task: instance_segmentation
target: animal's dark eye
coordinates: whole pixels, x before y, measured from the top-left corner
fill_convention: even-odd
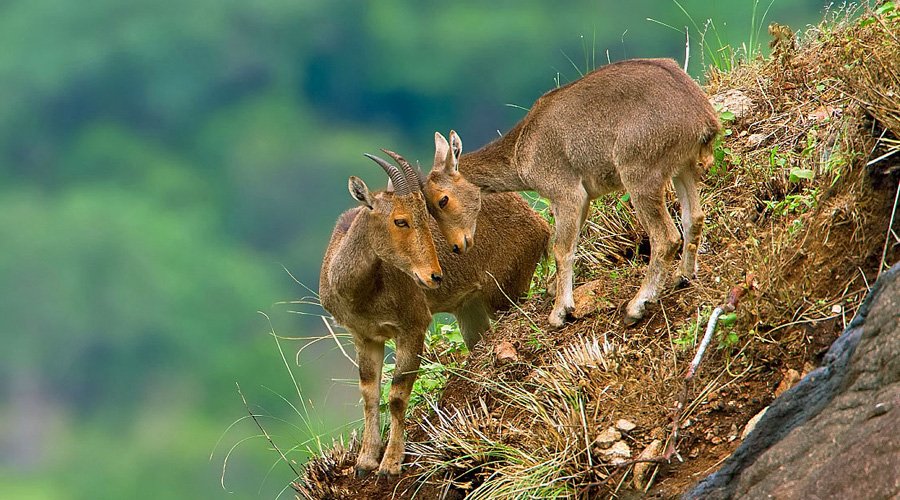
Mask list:
[[[408,222],[404,219],[394,219],[394,224],[398,227],[404,228],[409,226]]]
[[[443,196],[439,201],[439,203],[438,204],[441,209],[445,208],[449,201],[449,200],[448,196]]]

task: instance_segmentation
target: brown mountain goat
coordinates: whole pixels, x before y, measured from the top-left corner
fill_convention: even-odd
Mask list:
[[[712,161],[712,144],[720,128],[717,116],[700,87],[670,59],[627,60],[604,66],[569,84],[546,93],[537,100],[526,116],[505,135],[475,152],[462,155],[462,140],[452,131],[449,142],[437,133],[435,137],[435,163],[424,187],[428,207],[452,248],[464,252],[472,245],[478,213],[488,209],[481,206],[481,193],[533,190],[549,200],[555,220],[554,254],[558,273],[555,303],[548,322],[555,327],[561,326],[574,307],[572,291],[574,256],[579,230],[587,216],[590,201],[606,193],[623,189],[629,191],[638,220],[650,236],[651,260],[639,292],[627,305],[625,323],[632,324],[643,318],[646,302],[655,301],[666,280],[666,270],[678,249],[679,233],[665,206],[665,189],[671,178],[681,205],[684,238],[682,265],[677,277],[686,281],[696,276],[696,255],[704,219],[696,184],[699,171]]]

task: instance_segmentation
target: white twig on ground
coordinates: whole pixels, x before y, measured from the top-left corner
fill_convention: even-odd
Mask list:
[[[900,151],[900,147],[896,148],[893,148],[886,153],[868,162],[865,166],[870,166],[895,154]]]
[[[719,317],[723,311],[723,307],[720,306],[715,308],[711,314],[705,333],[698,348],[697,352],[691,363],[685,376],[686,381],[687,380],[691,379],[696,371],[702,359],[711,339]]]
[[[698,370],[704,354],[715,330],[717,321],[722,312],[731,312],[735,310],[740,299],[746,291],[745,287],[735,286],[729,293],[725,304],[715,308],[708,323],[706,331],[696,354],[683,378],[682,394],[678,401],[673,419],[672,431],[667,443],[666,448],[662,455],[645,459],[630,460],[615,465],[619,467],[624,467],[644,462],[655,463],[669,463],[673,457],[683,461],[677,450],[676,445],[679,436],[681,421],[684,411],[687,406],[691,382]],[[752,283],[752,276],[748,276],[747,282]]]

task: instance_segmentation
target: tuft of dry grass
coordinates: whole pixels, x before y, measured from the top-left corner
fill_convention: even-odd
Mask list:
[[[324,450],[322,454],[310,460],[304,464],[302,475],[291,485],[295,491],[298,499],[311,500],[354,498],[351,488],[338,479],[353,470],[360,447],[360,441],[355,431],[351,435],[348,443],[345,443],[343,437],[333,442],[330,449]]]
[[[594,442],[599,429],[613,425],[618,418],[635,416],[608,411],[624,412],[629,403],[638,414],[651,398],[658,409],[665,395],[638,394],[627,389],[631,382],[623,383],[627,379],[675,380],[676,374],[665,367],[654,373],[638,373],[612,342],[595,338],[576,339],[570,344],[548,355],[550,359],[538,366],[529,366],[529,375],[523,381],[513,377],[495,377],[473,372],[461,372],[457,374],[484,389],[487,393],[473,404],[460,408],[433,407],[433,414],[422,423],[428,439],[411,446],[411,452],[417,456],[416,464],[428,479],[439,471],[452,472],[448,480],[471,490],[466,498],[527,498],[568,497],[585,490],[585,484],[605,485],[604,481],[614,474],[616,467],[600,455]],[[661,417],[655,414],[649,419],[637,419],[642,423]]]
[[[634,215],[630,208],[618,195],[606,195],[592,202],[589,216],[581,230],[576,256],[582,270],[600,268],[611,265],[620,265],[628,261],[634,254],[643,237],[642,233],[636,223]]]
[[[900,56],[900,11],[894,6],[896,2],[886,2],[881,7],[863,14],[856,23],[837,35],[844,39],[854,41],[842,46],[843,54],[837,54],[833,49],[826,52],[830,56],[822,59],[826,69],[840,78],[846,86],[850,96],[861,105],[879,122],[892,131],[900,131]],[[829,44],[835,41],[826,39],[822,44]]]

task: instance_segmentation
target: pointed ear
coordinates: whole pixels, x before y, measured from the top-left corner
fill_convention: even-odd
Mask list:
[[[373,202],[372,197],[365,183],[359,178],[355,176],[350,176],[348,184],[348,189],[354,199],[358,201],[360,205],[366,206],[370,211],[373,207]]]
[[[451,131],[449,143],[450,147],[450,156],[448,159],[448,168],[452,168],[454,173],[458,173],[459,160],[462,152],[462,143],[460,138],[455,131]]]
[[[442,169],[448,156],[450,150],[450,146],[446,138],[438,132],[435,132],[435,155],[432,169]]]
[[[387,185],[385,189],[386,192],[394,192],[393,180],[389,179]]]

